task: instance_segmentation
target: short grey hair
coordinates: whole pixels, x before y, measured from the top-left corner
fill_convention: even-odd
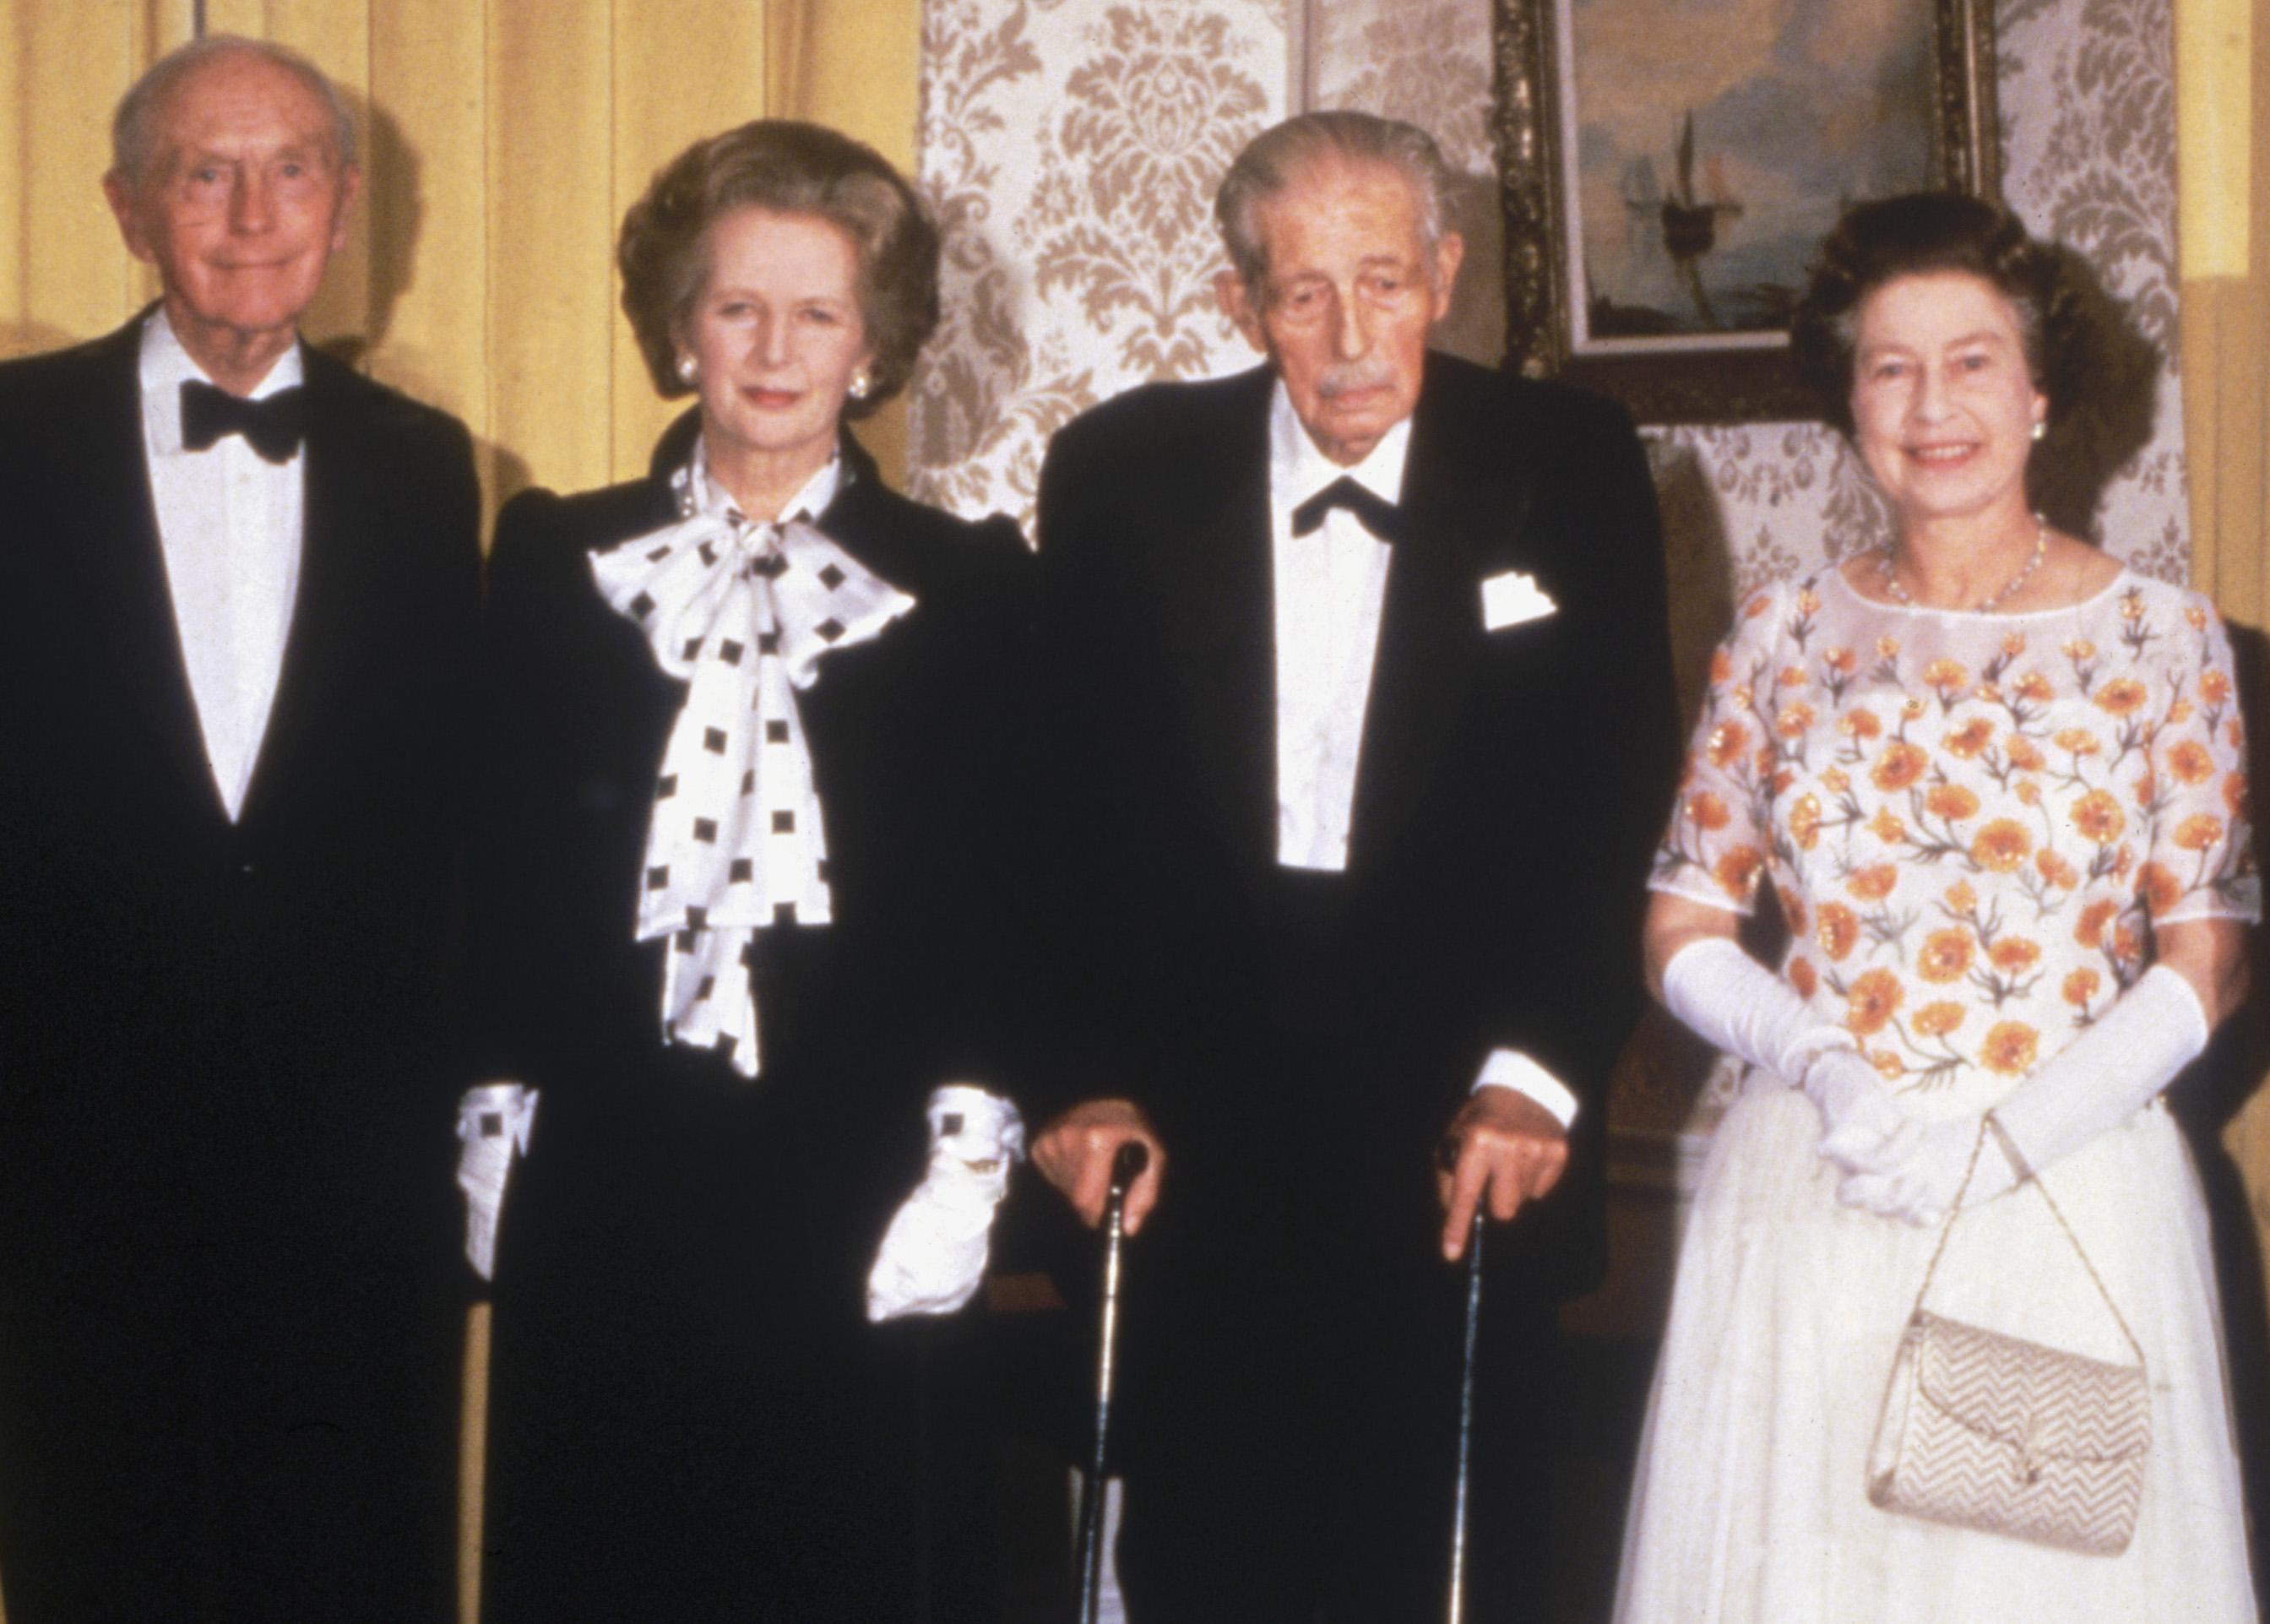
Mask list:
[[[1427,132],[1410,123],[1351,110],[1322,110],[1295,115],[1260,133],[1238,154],[1218,189],[1213,210],[1233,270],[1250,290],[1262,289],[1267,269],[1257,216],[1260,205],[1276,197],[1321,165],[1335,160],[1379,162],[1404,174],[1418,203],[1422,239],[1431,256],[1444,230],[1451,175],[1436,144]]]
[[[335,154],[342,169],[354,167],[357,155],[356,131],[348,107],[329,78],[305,56],[273,42],[226,33],[198,37],[159,59],[130,86],[118,104],[112,121],[113,174],[130,185],[145,181],[157,137],[156,120],[160,108],[181,83],[205,63],[228,56],[247,55],[260,57],[298,77],[322,101],[330,115]]]

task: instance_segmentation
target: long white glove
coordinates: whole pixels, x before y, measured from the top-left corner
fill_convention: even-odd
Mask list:
[[[1025,1153],[1025,1129],[1020,1115],[1013,1102],[971,1085],[948,1085],[934,1090],[926,1106],[931,1142],[925,1177],[894,1214],[879,1247],[867,1282],[867,1316],[873,1323],[912,1314],[949,1315],[975,1295],[987,1264],[991,1217],[1007,1186],[1011,1167]]]
[[[456,1131],[462,1144],[456,1178],[466,1198],[465,1255],[482,1280],[493,1279],[495,1244],[501,1212],[514,1157],[526,1154],[538,1094],[516,1082],[496,1082],[470,1087],[461,1099]]]
[[[1839,1195],[1843,1203],[1924,1225],[1941,1221],[1960,1194],[1964,1210],[1997,1197],[2129,1118],[2158,1094],[2206,1046],[2210,1031],[2204,1010],[2191,983],[2178,972],[2161,964],[2151,968],[2088,1029],[2010,1094],[1992,1113],[2003,1134],[1990,1133],[1968,1189],[1962,1183],[1980,1130],[1981,1116],[1972,1115],[1929,1124],[1896,1156],[1877,1169],[1858,1172],[1842,1182]],[[2014,1150],[2024,1165],[2014,1165],[2007,1152]]]
[[[1715,1046],[1802,1088],[1822,1115],[1821,1153],[1848,1167],[1869,1165],[1912,1132],[1912,1125],[1846,1029],[1824,1020],[1779,976],[1766,969],[1730,938],[1704,935],[1682,946],[1665,967],[1662,980],[1665,1005],[1683,1023]]]

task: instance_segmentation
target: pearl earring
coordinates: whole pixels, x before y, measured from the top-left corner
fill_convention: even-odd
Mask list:
[[[2030,436],[2033,441],[2038,442],[2044,439],[2046,432],[2046,420],[2036,420],[2031,425]]]
[[[693,354],[683,354],[678,359],[675,370],[679,380],[689,386],[696,383],[699,374],[699,366],[697,359]]]
[[[864,401],[872,391],[872,384],[870,374],[863,367],[854,373],[849,382],[848,393],[852,399]]]

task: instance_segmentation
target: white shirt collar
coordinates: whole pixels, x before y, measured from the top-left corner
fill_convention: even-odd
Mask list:
[[[179,396],[181,384],[192,380],[211,383],[214,381],[182,344],[161,303],[143,324],[139,356],[139,381],[152,436],[152,449],[159,455],[178,455],[182,449]],[[305,382],[300,344],[289,345],[250,393],[250,398],[263,398]]]
[[[1335,463],[1317,446],[1294,412],[1287,387],[1280,377],[1272,388],[1270,419],[1270,472],[1272,497],[1284,508],[1294,507],[1341,477],[1352,478],[1389,503],[1399,502],[1412,426],[1407,417],[1388,430],[1369,455],[1352,468]]]
[[[839,449],[783,506],[779,515],[780,522],[800,517],[815,525],[850,477]],[[709,471],[705,441],[697,437],[684,489],[692,493],[693,510],[709,515],[738,512],[731,495]]]

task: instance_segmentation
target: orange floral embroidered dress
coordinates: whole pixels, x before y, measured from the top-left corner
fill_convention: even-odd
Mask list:
[[[2198,595],[2127,573],[2076,607],[1991,615],[1894,607],[1864,600],[1833,569],[1754,595],[1714,659],[1682,785],[1651,886],[1746,915],[1769,884],[1789,929],[1780,973],[1822,1018],[1852,1032],[1906,1110],[1931,1118],[1980,1113],[2087,1027],[2147,968],[2154,923],[2259,916],[2230,649],[2214,611]],[[2141,1525],[2124,1557],[2088,1558],[1888,1516],[1866,1503],[1863,1463],[1898,1338],[1937,1234],[1839,1205],[1813,1106],[1781,1079],[1752,1074],[1714,1136],[1691,1211],[1631,1508],[1617,1617],[1628,1624],[1763,1620],[2254,1620],[2203,1206],[2186,1151],[2159,1102],[2047,1170],[2045,1179],[2144,1346],[2155,1390],[2155,1433]],[[2132,1358],[2037,1195],[2022,1188],[1964,1218],[1932,1294],[1938,1311],[2107,1359]]]

